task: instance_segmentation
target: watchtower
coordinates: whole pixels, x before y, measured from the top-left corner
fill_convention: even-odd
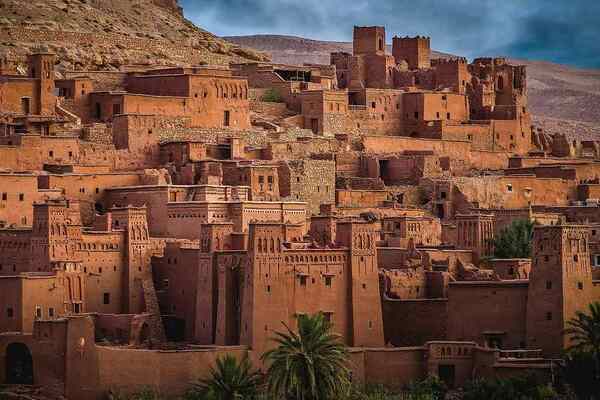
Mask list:
[[[431,54],[430,41],[429,37],[416,36],[418,37],[393,37],[392,52],[397,64],[404,60],[407,62],[410,70],[423,69],[427,69],[431,67],[430,56]]]
[[[27,106],[29,113],[40,115],[49,115],[54,114],[55,102],[54,88],[55,90],[54,73],[55,55],[47,53],[36,53],[28,56],[28,74],[29,78],[38,80],[38,85],[36,88],[36,95],[39,99],[33,99],[33,103]]]
[[[385,28],[380,26],[366,27],[361,27],[355,26],[353,34],[353,56],[362,55],[385,55],[386,43]]]
[[[527,347],[542,349],[545,357],[558,357],[569,343],[569,338],[564,333],[568,321],[575,316],[576,311],[585,311],[592,300],[592,276],[588,246],[588,227],[579,225],[562,225],[558,226],[542,226],[534,228],[532,255],[533,260],[529,282],[526,330],[527,328]]]

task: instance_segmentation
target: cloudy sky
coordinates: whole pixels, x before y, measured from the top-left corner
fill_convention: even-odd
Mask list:
[[[545,60],[585,67],[600,68],[600,0],[180,0],[187,18],[204,28],[220,36],[262,34],[292,35],[321,40],[351,41],[353,25],[385,25],[389,43],[393,35],[428,35],[432,37],[432,47],[437,50],[469,57],[498,55],[539,60]]]

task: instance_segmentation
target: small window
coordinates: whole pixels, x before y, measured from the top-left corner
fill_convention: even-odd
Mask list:
[[[552,317],[552,312],[547,312],[546,315],[546,320],[551,321],[553,316]]]
[[[35,313],[36,318],[40,319],[41,317],[42,319],[42,310],[41,306],[36,306]]]
[[[267,179],[268,183],[272,184],[274,181],[274,177],[272,176],[268,176]]]
[[[578,255],[574,255],[573,257],[573,261],[576,262],[578,262]]]
[[[333,318],[332,319],[332,314],[334,313],[328,312],[324,312],[323,314],[325,321],[328,321],[326,322],[331,323]]]
[[[366,289],[366,285],[364,282],[362,285],[363,290],[364,289]]]
[[[22,193],[20,193],[19,196],[19,201],[23,202],[25,198],[25,195]]]
[[[300,285],[305,286],[306,286],[307,282],[307,277],[305,276],[300,276]]]
[[[376,107],[376,102],[372,102],[371,104],[371,108],[375,109]]]
[[[329,287],[333,286],[332,285],[332,277],[328,276],[326,277],[325,278],[325,285]]]
[[[103,304],[106,305],[110,304],[110,293],[104,293],[103,296]]]
[[[3,193],[2,194],[2,200],[5,201],[7,200],[7,193],[5,192]]]
[[[368,328],[371,329],[373,328],[373,324],[371,320],[369,320],[368,323]]]
[[[71,158],[73,157],[73,152],[71,151],[68,152],[68,157]]]
[[[447,120],[450,120],[451,118],[451,113],[447,113]]]
[[[507,186],[506,187],[508,192],[512,192],[513,191],[513,187],[512,184],[507,184]]]
[[[269,285],[268,284],[266,290],[269,294],[271,291],[271,286]]]
[[[548,290],[552,289],[552,281],[546,281],[546,289]]]
[[[578,282],[578,286],[577,284],[579,290],[583,290],[584,284],[583,286],[583,282]]]
[[[54,308],[50,307],[48,310],[48,315],[51,319],[52,318],[56,315],[55,314]]]
[[[52,150],[50,150],[49,153],[48,152],[50,158],[54,157],[54,154]]]
[[[262,175],[258,177],[258,182],[261,184],[265,183],[264,182],[264,175],[263,177]]]
[[[419,112],[414,112],[414,118],[418,120],[419,118]]]
[[[12,307],[8,307],[7,310],[7,318],[13,318],[14,316],[14,311]]]

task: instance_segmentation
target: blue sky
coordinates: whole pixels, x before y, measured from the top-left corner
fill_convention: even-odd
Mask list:
[[[353,25],[385,25],[389,43],[394,33],[400,36],[417,34],[431,36],[434,49],[471,58],[481,56],[503,56],[550,61],[583,67],[600,68],[600,0],[373,0],[180,0],[187,18],[204,28],[220,36],[262,34],[294,35],[319,40],[350,41]]]

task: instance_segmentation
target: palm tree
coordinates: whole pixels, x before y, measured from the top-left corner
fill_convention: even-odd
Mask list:
[[[219,400],[233,400],[246,399],[251,400],[257,398],[260,385],[263,377],[256,371],[252,371],[252,367],[251,363],[246,355],[239,363],[236,358],[228,354],[224,358],[217,358],[215,368],[211,368],[209,377],[198,382],[192,390],[196,394],[200,394],[204,396],[203,398]]]
[[[593,357],[595,361],[596,378],[600,380],[600,302],[594,302],[589,305],[589,314],[579,311],[576,312],[576,316],[567,322],[568,327],[564,332],[570,336],[572,344],[566,350],[570,352],[579,352],[590,353]]]
[[[312,316],[300,315],[298,319],[298,333],[294,332],[285,324],[286,332],[276,332],[273,339],[279,346],[265,353],[262,358],[269,366],[267,374],[267,384],[272,395],[276,398],[283,398],[291,400],[322,400],[337,399],[343,396],[350,387],[350,373],[348,367],[349,352],[338,335],[331,332],[331,325],[321,312]]]

